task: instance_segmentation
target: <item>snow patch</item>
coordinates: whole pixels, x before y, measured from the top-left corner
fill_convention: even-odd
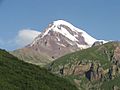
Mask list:
[[[110,42],[108,41],[102,40],[98,40],[96,41],[103,42],[103,44]]]
[[[67,47],[63,44],[57,43],[59,45],[63,47]]]
[[[81,45],[77,43],[77,46],[82,49],[85,49],[90,47],[92,46],[86,45]]]
[[[74,35],[74,37],[78,37],[78,35]]]
[[[57,40],[60,41],[60,40],[57,36]]]

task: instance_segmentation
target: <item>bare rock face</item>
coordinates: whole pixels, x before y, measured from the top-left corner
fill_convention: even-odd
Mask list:
[[[119,46],[115,48],[117,49],[114,50],[114,55],[113,58],[114,56],[114,61],[117,62],[115,63],[120,65],[120,46]]]
[[[71,24],[67,22],[62,20],[57,20],[59,21],[54,21],[53,23],[49,24],[47,28],[37,37],[36,37],[32,43],[21,49],[14,51],[12,54],[19,57],[20,56],[24,60],[25,60],[27,56],[27,58],[33,57],[35,58],[35,56],[33,55],[39,56],[39,55],[47,58],[45,59],[49,61],[48,62],[47,61],[38,62],[38,63],[42,63],[41,64],[46,62],[49,63],[50,62],[66,54],[77,51],[79,50],[88,48],[92,46],[92,44],[97,40],[95,39],[89,35],[84,31],[80,29],[77,28]],[[36,64],[36,62],[34,62],[35,59],[31,62],[34,64]],[[41,61],[41,59],[37,58],[39,60],[37,61]],[[23,53],[25,54],[20,54]],[[18,55],[19,54],[21,55]]]

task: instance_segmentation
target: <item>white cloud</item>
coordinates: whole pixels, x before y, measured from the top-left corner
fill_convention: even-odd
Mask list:
[[[21,48],[31,43],[32,43],[32,42],[35,38],[36,37],[42,32],[40,32],[35,30],[27,29],[22,29],[24,30],[20,30],[16,36],[14,37],[16,38],[9,39],[7,40],[0,38],[0,48],[4,48],[8,50],[14,50],[18,48]]]
[[[18,47],[22,47],[27,45],[31,43],[35,38],[36,37],[37,37],[41,32],[29,29],[24,29],[19,31],[15,41],[18,46]]]

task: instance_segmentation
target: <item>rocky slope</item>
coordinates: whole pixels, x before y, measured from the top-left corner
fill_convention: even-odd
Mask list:
[[[77,90],[77,89],[74,84],[73,86],[69,81],[64,79],[65,78],[59,77],[57,76],[52,74],[45,69],[41,68],[38,66],[37,66],[30,64],[24,62],[18,59],[10,54],[4,50],[1,50],[0,48],[0,90]]]
[[[12,52],[11,53],[19,58],[23,60],[27,60],[27,62],[28,62],[39,65],[45,65],[45,64],[50,62],[66,54],[80,50],[88,48],[92,46],[94,42],[98,41],[97,40],[89,35],[84,31],[80,29],[77,28],[71,24],[63,20],[57,20],[59,21],[55,21],[50,24],[49,25],[39,36],[35,38],[35,39],[32,43],[21,49],[16,50]]]
[[[63,76],[70,79],[72,82],[76,83],[76,84],[80,90],[119,90],[120,88],[120,78],[119,80],[120,74],[120,42],[110,42],[103,45],[100,45],[94,46],[90,48],[82,50],[83,51],[78,51],[74,53],[69,54],[59,58],[50,64],[48,66],[48,70],[50,70],[52,72],[61,76]],[[108,84],[110,85],[107,85]],[[118,89],[115,89],[116,88]]]

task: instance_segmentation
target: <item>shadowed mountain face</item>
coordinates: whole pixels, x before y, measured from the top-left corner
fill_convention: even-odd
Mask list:
[[[89,35],[84,31],[75,27],[71,24],[67,22],[62,20],[57,20],[59,21],[54,21],[53,23],[49,24],[49,26],[37,37],[36,37],[32,43],[21,49],[16,50],[12,52],[11,53],[21,59],[34,64],[40,65],[44,65],[64,55],[69,53],[74,52],[79,50],[84,49],[91,47],[94,42],[96,41],[98,41]]]
[[[120,88],[120,52],[120,42],[110,42],[103,45],[99,45],[86,49],[69,54],[59,58],[46,67],[52,72],[61,76],[68,78],[76,84],[80,90],[119,90]]]
[[[13,56],[4,50],[1,50],[0,48],[0,90],[79,90],[67,80],[65,80],[65,79],[52,74],[45,69],[38,67],[40,66],[34,66],[36,65],[29,64],[17,59],[17,58]]]

